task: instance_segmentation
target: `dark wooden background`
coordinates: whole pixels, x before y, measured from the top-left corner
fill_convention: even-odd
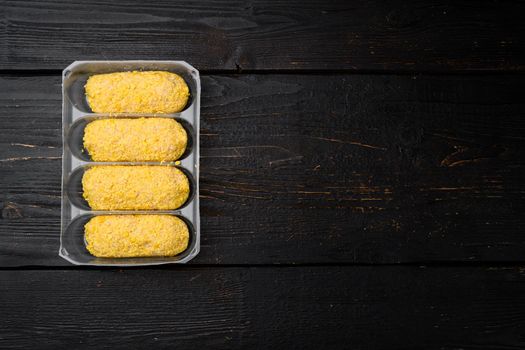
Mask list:
[[[525,98],[525,2],[510,1],[216,1],[2,1],[0,9],[0,348],[80,348],[311,349],[525,349]],[[200,255],[187,266],[125,269],[76,268],[58,257],[60,211],[61,141],[61,70],[74,60],[149,59],[186,60],[202,72],[201,153],[201,188],[202,246]]]

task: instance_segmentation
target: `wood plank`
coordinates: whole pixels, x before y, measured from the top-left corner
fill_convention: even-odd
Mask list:
[[[300,75],[217,75],[203,77],[201,140],[201,186],[202,250],[194,263],[218,264],[329,263],[386,263],[436,261],[522,261],[525,243],[523,239],[524,217],[524,103],[521,94],[525,87],[525,80],[518,76],[399,76],[357,75],[308,76]],[[20,77],[5,76],[0,79],[0,238],[0,266],[68,264],[57,257],[59,225],[60,167],[60,88],[58,76]]]
[[[356,267],[294,267],[194,268],[131,270],[0,271],[0,300],[0,347],[5,348],[88,348],[107,349],[145,347],[171,348],[264,349],[272,348],[301,349],[339,349],[349,346],[353,349],[518,349],[524,348],[525,305],[522,297],[525,292],[525,268],[431,267],[427,268],[394,266]]]
[[[522,15],[525,11],[525,3],[508,1],[487,1],[474,4],[468,1],[422,0],[380,2],[373,1],[261,0],[249,1],[231,0],[222,2],[193,0],[185,1],[162,1],[120,0],[109,3],[91,0],[79,2],[62,1],[21,1],[7,0],[0,4],[0,69],[62,69],[75,60],[103,59],[147,59],[186,60],[202,70],[268,70],[283,69],[408,71],[523,70],[525,66],[524,36],[525,26]]]

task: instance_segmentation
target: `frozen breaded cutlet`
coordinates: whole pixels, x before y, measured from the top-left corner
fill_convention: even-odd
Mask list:
[[[187,104],[190,94],[188,86],[182,77],[174,73],[163,71],[133,71],[129,72],[120,72],[94,75],[89,77],[85,86],[87,100],[93,112],[98,113],[176,113],[181,111]]]
[[[183,172],[175,167],[156,165],[133,166],[119,165],[97,165],[89,168],[84,172],[82,180],[83,196],[88,203],[91,209],[98,210],[170,210],[179,208],[187,201],[190,191],[189,180]]]
[[[97,257],[113,258],[134,257],[173,256],[182,252],[187,248],[189,240],[189,231],[185,222],[176,216],[168,215],[101,215],[92,217],[85,227],[85,238],[87,250],[93,255]]]
[[[180,158],[185,151],[187,144],[187,133],[180,123],[173,119],[169,118],[111,118],[92,121],[85,127],[83,139],[84,146],[93,161],[174,161]]]

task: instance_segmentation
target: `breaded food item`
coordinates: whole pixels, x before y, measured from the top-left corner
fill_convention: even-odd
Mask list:
[[[179,112],[186,106],[190,94],[188,86],[182,77],[174,73],[163,71],[132,71],[93,75],[89,77],[85,86],[87,100],[93,112],[100,113],[174,113]]]
[[[111,118],[109,119],[101,119],[90,122],[85,128],[83,137],[84,147],[94,161],[175,161],[181,157],[187,147],[187,133],[180,123],[170,118]]]
[[[174,215],[101,215],[92,217],[85,226],[85,238],[87,250],[96,257],[114,258],[131,257],[174,256],[182,252],[188,247],[189,237],[189,230],[184,221]]]
[[[83,195],[91,208],[97,210],[169,210],[178,208],[185,203],[189,196],[190,190],[189,180],[183,172],[175,167],[169,166],[137,166],[115,165],[91,166],[85,172],[82,179]]]

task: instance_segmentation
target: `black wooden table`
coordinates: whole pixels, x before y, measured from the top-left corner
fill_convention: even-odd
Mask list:
[[[525,135],[525,3],[506,1],[304,1],[136,1],[3,1],[0,9],[0,348],[117,348],[332,349],[525,349]],[[202,247],[200,255],[188,265],[125,269],[78,268],[58,257],[61,185],[61,70],[74,60],[150,59],[185,60],[199,69],[202,75],[201,178]]]

